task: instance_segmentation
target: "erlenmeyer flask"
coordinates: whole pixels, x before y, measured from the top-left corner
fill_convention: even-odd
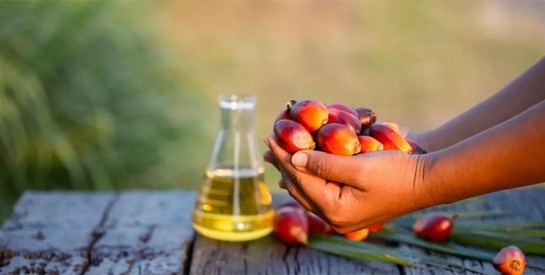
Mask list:
[[[218,99],[221,111],[221,127],[217,137],[210,163],[206,171],[193,213],[193,228],[202,235],[214,239],[230,241],[245,241],[259,238],[271,233],[273,226],[274,212],[271,207],[271,197],[267,186],[264,181],[264,171],[261,152],[259,150],[254,125],[255,96],[235,94],[237,95],[220,96]]]

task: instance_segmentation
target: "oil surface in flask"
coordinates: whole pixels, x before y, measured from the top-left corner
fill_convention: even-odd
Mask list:
[[[207,171],[193,213],[193,227],[201,234],[210,238],[229,241],[243,241],[256,239],[269,234],[273,228],[274,212],[271,208],[271,197],[264,180],[263,172],[255,169],[240,167],[236,170],[231,167],[219,168],[212,171]]]

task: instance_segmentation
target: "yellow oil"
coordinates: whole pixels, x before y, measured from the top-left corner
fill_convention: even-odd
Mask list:
[[[207,171],[193,213],[193,226],[197,232],[208,238],[229,241],[245,241],[257,239],[267,235],[272,231],[273,227],[274,212],[271,208],[271,196],[264,181],[263,172],[245,168],[239,169],[221,168],[213,171]]]

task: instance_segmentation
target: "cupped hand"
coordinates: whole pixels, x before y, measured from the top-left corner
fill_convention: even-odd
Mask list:
[[[265,141],[270,148],[264,155],[266,161],[274,165],[281,172],[280,186],[288,190],[289,194],[304,207],[325,219],[339,233],[353,231],[386,222],[409,213],[432,205],[433,197],[424,183],[427,155],[410,155],[396,151],[388,151],[374,152],[353,156],[338,156],[319,151],[309,150],[301,151],[292,155],[281,148],[271,135]]]

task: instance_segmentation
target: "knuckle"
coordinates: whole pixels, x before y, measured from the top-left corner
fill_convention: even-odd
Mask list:
[[[329,175],[331,171],[331,162],[327,161],[327,159],[325,158],[318,158],[314,163],[312,168],[317,175],[324,178],[327,178]]]
[[[294,198],[297,198],[299,193],[298,192],[297,188],[292,184],[289,182],[284,182],[285,184],[285,188],[288,192],[289,195]]]
[[[346,230],[347,227],[351,225],[351,222],[349,218],[345,213],[341,213],[340,211],[325,211],[324,214],[327,218],[328,222],[332,227],[336,227],[340,230]]]
[[[283,180],[285,179],[281,177],[278,182],[278,186],[283,189],[286,189],[287,188],[287,184],[285,180]]]
[[[342,217],[336,216],[334,216],[329,219],[332,225],[338,226],[341,227],[345,226],[345,221]]]

